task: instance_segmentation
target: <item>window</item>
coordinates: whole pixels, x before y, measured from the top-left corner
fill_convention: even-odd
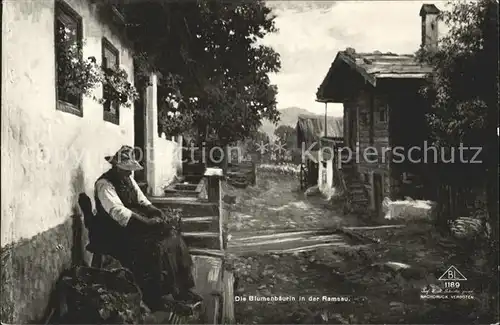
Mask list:
[[[102,66],[104,71],[117,70],[119,67],[119,52],[106,38],[102,38]],[[120,103],[116,101],[112,101],[109,94],[110,90],[109,85],[103,84],[103,101],[104,99],[103,108],[104,114],[103,116],[104,120],[115,124],[119,124],[119,113]]]
[[[411,184],[413,181],[413,176],[412,174],[407,172],[403,172],[402,177],[402,183],[407,184]]]
[[[363,172],[361,175],[362,182],[365,184],[369,184],[370,182],[370,176],[368,172]]]
[[[72,58],[81,58],[82,34],[82,24],[81,17],[67,5],[60,1],[56,1],[55,10],[55,36],[56,78],[56,87],[57,109],[71,113],[79,116],[83,116],[82,105],[82,95],[70,87],[69,79],[72,74]]]
[[[374,146],[375,130],[375,123],[374,119],[375,115],[375,95],[371,93],[370,99],[369,118],[369,140],[370,146]]]
[[[381,108],[379,111],[379,121],[382,122],[386,122],[387,120],[387,112],[385,108]]]

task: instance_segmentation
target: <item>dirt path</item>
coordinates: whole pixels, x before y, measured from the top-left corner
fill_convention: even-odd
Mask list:
[[[442,323],[455,324],[492,323],[491,312],[487,310],[489,294],[486,290],[491,279],[481,270],[485,260],[477,255],[471,259],[454,243],[440,236],[432,225],[372,230],[364,229],[357,232],[372,239],[370,244],[354,242],[338,230],[345,226],[364,226],[356,220],[344,217],[335,207],[330,207],[320,198],[306,198],[297,191],[298,181],[292,177],[267,174],[259,174],[257,186],[245,189],[225,189],[230,193],[237,196],[237,210],[229,226],[232,237],[229,243],[230,256],[237,282],[235,286],[235,313],[238,324],[295,324]],[[468,281],[464,285],[476,297],[472,300],[421,300],[422,289],[430,285],[440,285],[439,278],[452,264],[467,275]],[[402,271],[394,271],[387,262],[405,263],[411,267]]]
[[[354,254],[362,245],[338,230],[343,226],[360,224],[355,219],[343,216],[339,210],[320,197],[306,197],[298,190],[299,182],[296,177],[267,173],[259,173],[256,186],[244,189],[226,188],[224,192],[236,196],[236,211],[233,211],[229,226],[230,238],[228,250],[232,255],[237,280],[235,308],[238,323],[318,323],[321,317],[330,321],[341,315],[327,315],[319,316],[316,309],[339,304],[334,301],[324,301],[325,297],[336,299],[349,292],[347,288],[336,288],[330,284],[337,281],[329,268],[314,265],[318,253],[327,247],[348,255]],[[258,298],[263,299],[289,299],[293,301],[271,303],[250,301]],[[348,302],[340,302],[345,307],[350,308]]]
[[[264,231],[272,233],[281,232],[289,230],[332,229],[347,225],[355,225],[359,224],[357,220],[351,217],[346,217],[342,215],[340,208],[332,206],[333,205],[320,197],[306,197],[299,190],[299,181],[296,177],[284,175],[278,175],[271,173],[259,173],[256,186],[244,189],[226,188],[225,193],[236,196],[236,210],[232,214],[229,230],[233,238],[244,237]]]
[[[289,175],[279,175],[269,172],[259,173],[256,186],[243,189],[226,187],[226,192],[237,197],[236,211],[232,211],[229,231],[231,235],[228,247],[229,252],[241,254],[253,252],[260,253],[268,252],[287,253],[317,249],[319,247],[350,245],[351,241],[343,234],[338,231],[342,226],[358,224],[357,220],[342,215],[339,208],[335,207],[320,196],[306,197],[302,192],[298,190],[299,182],[297,178]]]

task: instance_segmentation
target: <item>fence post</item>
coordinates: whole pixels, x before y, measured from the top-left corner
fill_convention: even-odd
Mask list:
[[[228,237],[228,224],[231,216],[231,212],[234,211],[234,207],[236,202],[236,196],[224,195],[221,200],[220,215],[220,229],[222,236],[222,248],[223,250],[227,249]]]
[[[148,185],[148,194],[153,195],[161,195],[161,190],[158,186],[157,171],[155,165],[157,162],[156,152],[158,139],[157,98],[157,78],[156,74],[151,74],[150,79],[151,85],[147,87],[146,92],[146,166],[147,164],[146,173],[146,178]]]
[[[219,213],[218,218],[219,238],[220,250],[225,250],[224,227],[224,223],[225,213],[223,205],[222,196],[222,189],[221,184],[223,176],[223,170],[219,168],[207,168],[204,175],[206,179],[208,201],[217,204]]]

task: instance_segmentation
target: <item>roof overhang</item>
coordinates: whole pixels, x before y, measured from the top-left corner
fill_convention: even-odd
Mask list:
[[[351,57],[349,54],[339,51],[327,74],[323,80],[316,94],[316,101],[323,103],[344,103],[349,94],[352,93],[354,88],[363,83],[371,85],[373,87],[377,87],[377,81],[391,79],[404,79],[411,80],[427,78],[429,71],[404,71],[399,73],[390,71],[382,71],[376,67],[369,69],[358,64],[355,57]],[[361,80],[359,83],[352,80],[357,79]],[[385,65],[390,66],[390,63],[385,63]]]
[[[344,53],[338,51],[338,53],[331,65],[316,94],[316,101],[323,103],[344,103],[349,96],[349,91],[353,88],[352,81],[354,78],[352,73],[353,69],[357,71],[358,75],[363,71],[358,71],[355,64],[353,61],[348,59]],[[341,81],[341,76],[347,76],[352,76]]]
[[[423,79],[427,78],[428,74],[424,73],[412,73],[404,74],[391,73],[387,74],[378,74],[375,79]]]
[[[314,101],[321,103],[341,103],[343,102],[339,102],[332,98],[324,98],[318,99],[318,98]]]

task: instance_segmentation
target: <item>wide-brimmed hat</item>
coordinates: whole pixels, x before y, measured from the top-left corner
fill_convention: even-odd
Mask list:
[[[111,164],[119,168],[124,170],[133,171],[142,170],[143,168],[139,163],[139,162],[135,160],[134,150],[132,147],[124,145],[117,152],[114,156],[106,156],[105,159]]]

